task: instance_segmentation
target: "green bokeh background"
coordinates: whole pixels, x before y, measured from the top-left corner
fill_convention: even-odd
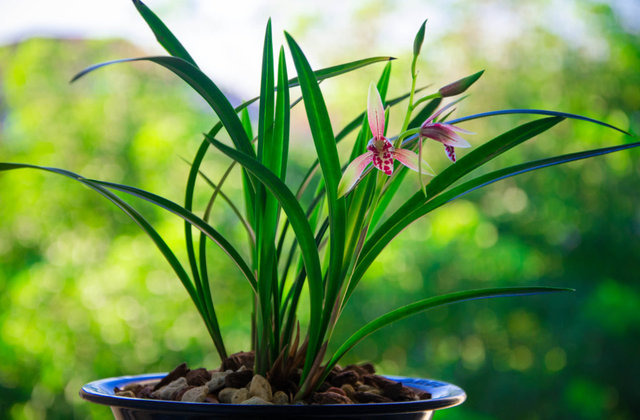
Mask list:
[[[578,289],[572,294],[469,302],[418,315],[380,331],[355,348],[343,362],[373,361],[383,373],[437,378],[463,386],[470,398],[462,407],[438,413],[437,418],[453,420],[634,419],[640,411],[639,363],[640,345],[640,152],[633,150],[523,175],[491,185],[435,211],[398,237],[371,268],[350,303],[334,337],[333,348],[359,326],[395,307],[427,296],[480,287],[528,285],[566,286]],[[111,419],[110,409],[81,401],[77,393],[82,384],[102,377],[166,371],[185,360],[192,366],[216,367],[220,361],[188,296],[150,240],[124,214],[100,196],[64,177],[24,170],[0,174],[0,419]],[[151,64],[122,65],[103,70],[69,86],[69,77],[89,64],[146,53],[124,41],[32,39],[0,48],[0,160],[62,167],[89,177],[134,185],[182,203],[188,167],[180,158],[192,159],[205,131],[217,120],[205,103],[175,76]],[[459,26],[434,42],[427,39],[420,65],[422,82],[441,85],[486,67],[487,71],[456,115],[506,108],[543,108],[582,114],[640,133],[640,37],[625,30],[609,6],[590,2],[580,6],[578,19],[583,19],[605,52],[584,48],[540,26],[519,35],[498,55],[478,47],[474,34],[474,14],[461,2],[454,8]],[[248,349],[250,290],[235,266],[219,251],[210,246],[213,295],[228,350]],[[547,156],[632,142],[619,133],[586,123],[568,121],[489,164],[487,170]],[[379,64],[322,84],[336,131],[364,109],[368,84],[383,70]],[[292,158],[288,183],[294,188],[315,156],[302,105],[292,112]],[[184,261],[182,223],[175,217],[130,197],[126,198],[149,219]],[[463,126],[479,134],[467,137],[475,146],[530,118],[507,116],[469,122]],[[214,210],[211,222],[246,253],[244,231],[222,201]],[[389,92],[392,97],[407,91],[412,37],[402,51],[386,51],[397,58]],[[362,57],[367,48],[333,51],[328,46],[323,60],[329,65]],[[376,3],[357,16],[355,33],[367,33],[361,23],[384,16],[389,3]],[[213,152],[205,159],[204,170],[214,179],[221,177],[229,160]],[[425,150],[427,158],[437,172],[448,165],[440,144],[430,143]],[[303,29],[314,22],[304,21],[294,34],[302,45],[322,42]],[[242,195],[237,171],[225,191],[238,204]],[[408,177],[394,208],[419,187],[416,178]],[[200,183],[195,209],[202,214],[210,191]],[[392,129],[400,126],[402,107],[392,110]],[[236,105],[241,99],[231,86],[223,86]],[[345,162],[353,136],[339,149]],[[548,1],[527,1],[525,5],[548,8]]]

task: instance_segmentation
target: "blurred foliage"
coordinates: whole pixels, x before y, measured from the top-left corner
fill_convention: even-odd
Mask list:
[[[438,413],[438,418],[454,420],[631,419],[640,411],[640,391],[636,379],[640,369],[640,286],[637,273],[640,251],[640,156],[635,150],[531,173],[492,185],[445,206],[398,237],[371,268],[345,312],[333,339],[334,347],[366,321],[420,297],[489,286],[541,285],[575,287],[574,294],[471,302],[435,310],[388,327],[356,347],[343,363],[372,360],[383,373],[439,378],[462,386],[470,397],[462,407]],[[69,180],[38,172],[18,171],[0,176],[0,418],[25,419],[112,418],[107,408],[83,402],[76,393],[85,382],[105,377],[169,370],[182,361],[214,368],[220,361],[187,294],[150,241],[126,216],[99,196]],[[62,167],[93,178],[135,185],[182,203],[188,167],[179,157],[192,158],[202,136],[217,121],[202,101],[175,77],[151,64],[119,65],[69,85],[70,76],[87,65],[111,59],[145,54],[122,41],[69,41],[36,39],[0,48],[0,160]],[[540,27],[514,38],[506,47],[479,49],[471,10],[459,16],[468,23],[434,42],[427,38],[420,66],[423,78],[444,84],[483,68],[488,69],[457,115],[506,108],[545,108],[587,115],[640,133],[640,37],[623,31],[609,7],[588,4],[583,11],[598,43],[586,47]],[[220,251],[210,247],[215,305],[229,351],[248,349],[250,290],[235,268]],[[506,154],[491,165],[493,169],[553,154],[597,148],[630,141],[615,132],[581,122],[568,122]],[[367,85],[382,70],[375,67],[322,84],[336,129],[363,110]],[[314,156],[301,106],[292,113],[292,185],[297,183]],[[182,224],[177,218],[135,200],[129,200],[149,218],[180,256],[184,258]],[[515,116],[473,121],[463,126],[479,134],[468,139],[476,146],[525,119]],[[242,248],[244,231],[222,201],[213,211],[212,222]],[[411,36],[394,68],[390,96],[407,91]],[[426,157],[437,172],[448,165],[440,144],[428,144]],[[211,152],[204,166],[213,180],[220,178],[228,160]],[[208,198],[207,186],[201,184],[195,210],[202,213]],[[363,22],[386,12],[384,3],[363,11]],[[224,187],[235,202],[241,199],[240,181]],[[331,64],[353,58],[353,50],[331,55]],[[404,197],[417,189],[417,180],[407,176]],[[399,127],[402,112],[392,113],[392,123]]]

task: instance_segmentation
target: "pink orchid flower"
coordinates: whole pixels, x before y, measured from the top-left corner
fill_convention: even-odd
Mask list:
[[[429,138],[444,144],[446,156],[453,162],[456,163],[455,147],[466,148],[472,146],[457,133],[472,134],[476,134],[471,132],[450,124],[434,122],[443,112],[464,98],[460,99],[449,104],[428,118],[421,126],[419,134],[421,143],[423,138]]]
[[[393,174],[395,160],[418,173],[419,156],[412,151],[405,149],[395,149],[390,141],[384,136],[385,128],[385,115],[383,105],[376,85],[372,82],[369,89],[367,114],[369,123],[373,137],[368,143],[365,153],[355,158],[347,168],[344,173],[338,187],[338,197],[345,195],[355,184],[370,162],[376,168],[389,176]],[[427,162],[422,159],[421,174],[435,176]]]

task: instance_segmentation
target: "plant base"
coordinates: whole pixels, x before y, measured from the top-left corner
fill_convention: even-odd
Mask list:
[[[85,385],[80,391],[80,397],[94,403],[110,406],[116,419],[137,420],[211,419],[222,420],[313,419],[325,418],[359,420],[371,419],[426,420],[433,418],[433,411],[456,406],[465,401],[466,395],[462,389],[449,383],[428,379],[397,377],[387,377],[392,380],[400,381],[405,385],[420,391],[428,392],[433,395],[431,400],[391,403],[335,405],[290,405],[286,406],[266,405],[255,406],[247,405],[195,403],[186,402],[154,400],[120,397],[114,395],[114,387],[122,388],[133,383],[155,383],[168,374],[164,373],[122,377],[99,380]]]

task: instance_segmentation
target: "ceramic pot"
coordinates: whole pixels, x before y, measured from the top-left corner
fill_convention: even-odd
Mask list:
[[[259,406],[245,405],[197,403],[126,398],[114,396],[114,387],[122,388],[131,383],[145,383],[156,382],[164,377],[167,373],[101,379],[85,385],[80,391],[80,397],[94,403],[110,406],[117,420],[167,420],[190,419],[235,420],[307,419],[392,420],[429,420],[433,418],[434,411],[459,405],[466,400],[466,394],[462,389],[449,383],[428,379],[397,377],[388,377],[389,379],[402,382],[406,386],[431,393],[433,399],[420,401],[368,404],[309,406],[293,405],[278,406],[274,405],[263,405]]]

